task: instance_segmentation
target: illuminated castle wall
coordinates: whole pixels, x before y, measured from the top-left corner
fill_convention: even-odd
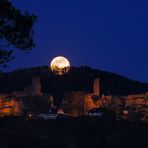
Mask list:
[[[107,96],[103,95],[101,96],[100,84],[100,80],[98,78],[94,80],[93,89],[94,89],[92,93],[87,94],[82,92],[67,92],[64,97],[63,100],[63,108],[65,112],[70,114],[74,116],[88,115],[88,113],[91,109],[96,108],[104,107],[111,111],[115,113],[117,118],[120,118],[125,113],[123,112],[128,113],[129,117],[130,115],[135,116],[138,112],[140,113],[141,111],[143,115],[146,116],[148,115],[148,93],[139,94],[135,95],[121,96],[115,96],[109,95]]]
[[[86,94],[82,92],[78,92],[72,91],[74,92],[68,92],[64,95],[63,102],[63,108],[65,112],[70,114],[74,116],[87,115],[89,110],[90,111],[93,108],[99,108],[102,104],[100,93],[100,78],[99,80],[98,78],[94,80],[93,89],[93,93],[89,94]]]
[[[21,101],[15,98],[14,98],[10,95],[1,95],[0,98],[0,116],[14,116],[21,115],[22,111],[21,106],[22,108],[21,104]]]

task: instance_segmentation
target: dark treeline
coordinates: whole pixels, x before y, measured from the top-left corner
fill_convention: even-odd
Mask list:
[[[58,76],[56,75],[52,72],[51,71],[48,66],[42,66],[44,67],[40,67],[25,69],[21,69],[8,73],[0,73],[0,93],[5,93],[22,90],[25,88],[23,87],[30,85],[32,77],[36,76],[40,76],[42,87],[42,91],[45,93],[56,94],[57,92],[59,93],[63,93],[66,91],[75,91],[92,92],[93,90],[93,82],[95,78],[100,78],[101,82],[101,90],[102,94],[109,95],[125,95],[133,93],[138,93],[148,91],[148,84],[146,83],[141,83],[137,81],[131,80],[125,77],[118,75],[117,74],[90,68],[86,66],[82,66],[78,68],[74,67],[71,68],[68,74],[62,76]]]

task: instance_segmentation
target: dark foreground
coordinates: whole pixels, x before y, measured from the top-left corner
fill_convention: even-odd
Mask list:
[[[148,132],[148,125],[142,123],[136,122],[118,121],[106,119],[88,118],[63,119],[61,119],[55,121],[51,121],[35,120],[27,121],[20,117],[13,118],[4,118],[0,119],[0,148],[105,148],[129,148],[127,147],[134,148],[148,148],[148,142],[147,138]]]

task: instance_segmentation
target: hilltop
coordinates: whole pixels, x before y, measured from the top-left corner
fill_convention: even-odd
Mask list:
[[[59,93],[62,94],[66,92],[67,91],[82,91],[86,93],[88,92],[92,92],[93,90],[92,89],[94,78],[100,78],[101,82],[101,90],[102,94],[109,95],[124,95],[140,93],[148,91],[148,84],[146,83],[142,83],[138,81],[135,81],[120,75],[113,73],[96,69],[92,69],[92,68],[86,66],[76,67],[71,67],[71,68],[68,74],[62,76],[58,76],[56,75],[52,72],[51,71],[48,66],[43,66],[41,67],[37,67],[24,69],[20,69],[13,71],[9,73],[5,73],[1,72],[0,75],[0,93],[7,93],[20,90],[23,90],[25,86],[29,85],[31,82],[32,77],[36,76],[40,76],[42,87],[42,91],[45,93],[55,94]]]

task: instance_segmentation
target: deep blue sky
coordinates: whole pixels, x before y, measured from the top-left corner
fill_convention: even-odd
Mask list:
[[[12,0],[13,4],[24,11],[28,11],[35,14],[38,18],[38,21],[34,27],[35,33],[34,37],[36,46],[28,55],[18,50],[15,54],[16,58],[13,62],[9,64],[8,70],[24,67],[30,67],[44,65],[48,65],[53,57],[58,55],[62,55],[68,58],[73,66],[77,66],[86,65],[103,70],[117,73],[139,81],[148,82],[148,0],[78,0]]]

